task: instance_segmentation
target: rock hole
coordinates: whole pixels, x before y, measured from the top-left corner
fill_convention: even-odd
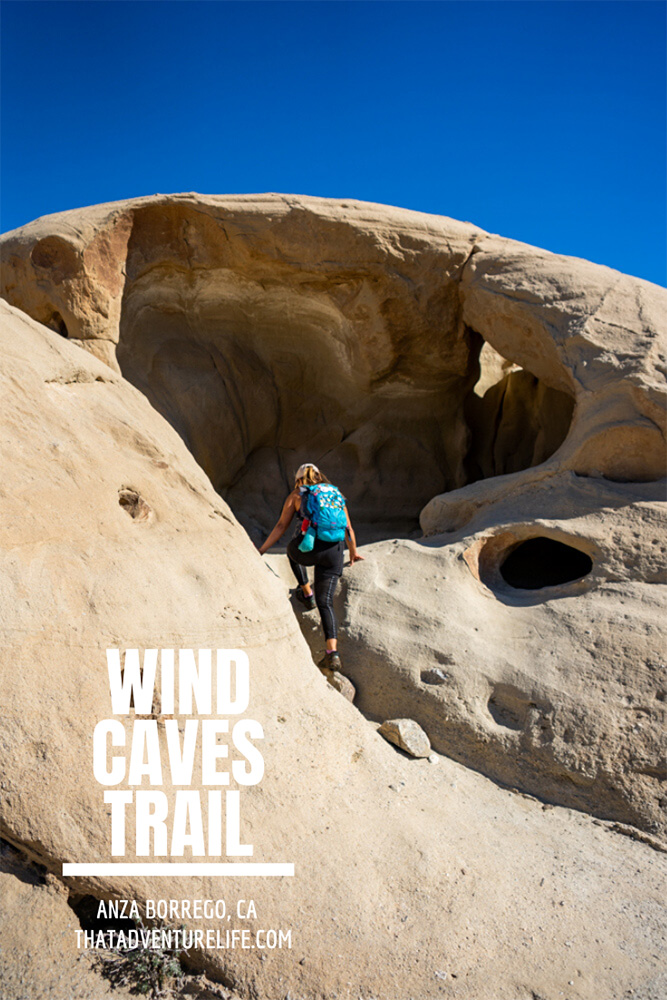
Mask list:
[[[500,565],[501,576],[512,588],[532,590],[559,585],[578,580],[590,573],[593,567],[592,559],[584,552],[572,546],[548,537],[535,537],[522,542],[512,549]]]
[[[69,335],[67,326],[63,318],[58,311],[54,311],[49,320],[44,324],[49,328],[63,337],[68,339]]]
[[[421,672],[421,679],[423,683],[434,685],[442,685],[446,683],[448,679],[448,674],[438,668],[430,668]]]
[[[488,711],[497,725],[516,731],[523,730],[527,721],[531,703],[527,696],[513,685],[501,684],[495,686],[487,704]]]
[[[147,521],[153,511],[138,492],[129,488],[120,488],[118,500],[120,506],[126,511],[132,519],[140,521]]]

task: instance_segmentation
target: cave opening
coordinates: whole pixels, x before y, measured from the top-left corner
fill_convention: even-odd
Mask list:
[[[122,373],[176,429],[217,490],[255,541],[266,535],[276,521],[300,463],[312,460],[345,494],[359,542],[420,535],[419,513],[434,496],[461,488],[473,481],[538,465],[553,454],[568,433],[574,403],[571,397],[500,357],[462,318],[459,286],[453,274],[443,271],[428,288],[409,283],[392,269],[379,269],[359,256],[353,263],[276,260],[276,248],[250,253],[247,239],[230,240],[212,219],[187,215],[184,205],[137,213],[127,251],[127,276],[122,299],[117,357]]]
[[[147,304],[135,289],[138,306],[135,314],[131,293],[125,305],[118,354],[122,372],[175,427],[216,488],[254,540],[265,537],[277,519],[284,499],[292,488],[294,472],[303,461],[314,461],[345,495],[361,543],[392,537],[419,536],[419,512],[432,498],[483,478],[510,473],[542,463],[554,453],[569,432],[574,400],[515,365],[478,395],[480,338],[467,329],[460,336],[458,370],[447,360],[439,372],[396,370],[380,375],[363,371],[360,346],[350,334],[342,339],[329,329],[318,328],[303,302],[301,316],[285,326],[258,304],[254,322],[241,322],[228,302],[216,302],[211,318]],[[415,359],[405,359],[402,367],[416,364]]]
[[[414,363],[414,358],[382,376],[362,371],[358,342],[326,329],[314,329],[312,315],[276,329],[276,318],[259,314],[252,324],[227,317],[228,303],[218,303],[212,319],[143,306],[134,317],[126,304],[118,353],[122,373],[140,389],[176,429],[242,525],[256,542],[270,531],[293,484],[293,474],[302,462],[313,461],[345,495],[361,543],[392,537],[419,537],[419,512],[435,496],[488,477],[514,472],[542,463],[558,449],[569,429],[574,403],[566,393],[550,388],[529,372],[515,367],[477,395],[479,339],[469,330],[459,335],[466,354],[457,371],[401,371]]]
[[[479,377],[473,390],[464,401],[466,422],[470,430],[470,443],[465,459],[465,469],[467,482],[513,473],[541,464],[553,455],[564,441],[570,428],[574,409],[574,398],[568,393],[547,384],[529,371],[503,357],[477,334],[472,334],[477,340]]]
[[[45,324],[47,326],[56,333],[65,338],[69,338],[69,333],[67,325],[59,312],[54,311]]]
[[[523,541],[513,548],[500,564],[500,574],[507,584],[515,589],[534,590],[560,585],[578,580],[589,574],[594,566],[589,555],[579,549],[551,538],[539,536]]]

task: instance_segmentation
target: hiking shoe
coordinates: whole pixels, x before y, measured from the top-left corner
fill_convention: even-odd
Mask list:
[[[325,654],[324,658],[318,662],[318,666],[323,669],[327,669],[340,672],[342,668],[340,657],[338,653],[335,652],[330,654]]]
[[[302,604],[306,610],[314,610],[316,607],[316,601],[313,594],[306,596],[300,588],[298,588],[295,595],[298,602]]]

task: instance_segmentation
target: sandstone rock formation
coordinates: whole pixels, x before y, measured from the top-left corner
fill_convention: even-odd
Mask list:
[[[12,303],[121,370],[174,425],[219,492],[226,496],[246,526],[266,528],[273,517],[274,501],[303,457],[321,459],[346,491],[369,538],[415,529],[418,510],[432,497],[483,476],[515,471],[544,462],[561,446],[559,462],[581,474],[652,480],[664,472],[664,455],[659,431],[654,330],[659,302],[654,287],[582,261],[574,262],[488,235],[468,224],[379,206],[276,196],[224,198],[183,195],[141,199],[47,217],[4,237],[3,295]],[[624,328],[635,342],[619,370]]]
[[[300,943],[293,953],[200,954],[201,967],[247,995],[426,997],[622,997],[630,987],[657,998],[662,856],[643,843],[614,835],[583,812],[660,835],[665,771],[660,744],[665,707],[660,629],[664,614],[664,466],[661,289],[587,263],[556,257],[448,220],[374,206],[275,196],[230,198],[185,195],[120,203],[42,219],[3,238],[3,294],[18,309],[3,307],[3,583],[6,736],[1,834],[57,876],[63,860],[99,860],[108,855],[108,822],[96,783],[79,762],[89,759],[92,726],[107,713],[105,646],[244,646],[252,657],[254,710],[265,728],[267,776],[248,796],[247,822],[260,860],[299,860],[299,877],[252,886],[265,926],[280,926],[284,913]],[[342,487],[367,540],[366,561],[347,571],[338,606],[344,623],[343,663],[358,691],[357,705],[373,720],[410,716],[425,728],[442,764],[403,760],[313,667],[284,593],[219,495],[255,535],[273,523],[294,469],[305,457],[319,462]],[[72,892],[143,897],[155,892],[147,880],[68,880]],[[547,808],[497,787],[461,765],[582,813]],[[160,886],[163,896],[190,898],[192,882],[172,877]],[[219,887],[202,878],[196,895],[215,898]],[[282,556],[267,562],[287,582]],[[306,622],[307,639],[316,647],[320,633]]]

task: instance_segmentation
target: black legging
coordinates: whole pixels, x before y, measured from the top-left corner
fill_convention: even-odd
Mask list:
[[[333,608],[333,599],[337,584],[343,570],[344,552],[344,541],[332,543],[316,539],[313,550],[309,552],[302,552],[297,548],[303,537],[299,531],[287,546],[287,553],[291,567],[299,584],[304,585],[309,581],[304,566],[315,566],[314,590],[316,602],[321,618],[325,639],[337,639],[337,626]]]

